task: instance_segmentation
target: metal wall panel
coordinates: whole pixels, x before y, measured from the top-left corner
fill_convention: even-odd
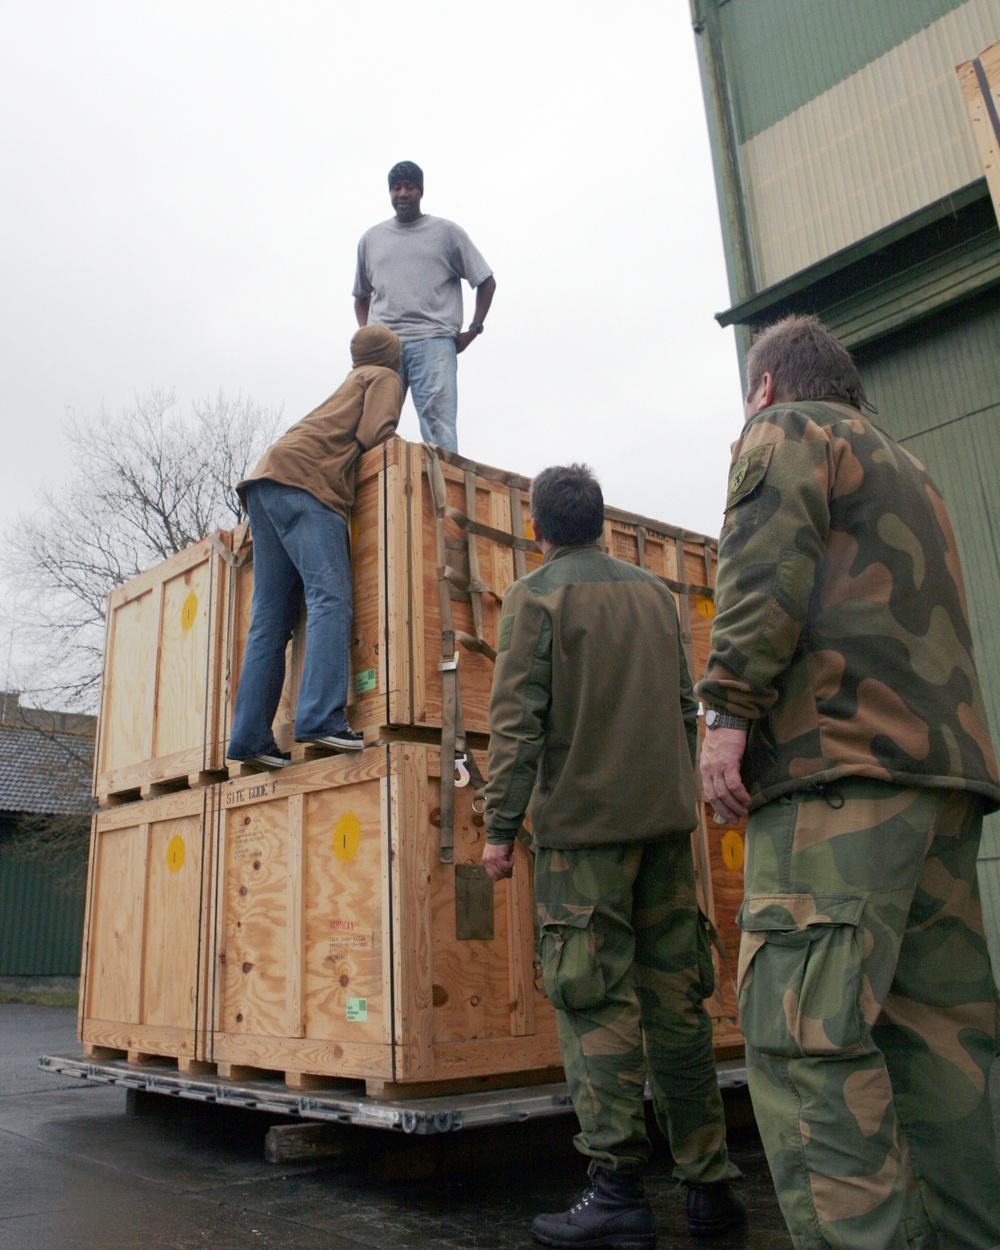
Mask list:
[[[53,872],[42,861],[18,855],[15,843],[20,834],[0,825],[0,976],[63,976],[80,974],[85,884],[88,840],[82,837],[77,865],[63,863]]]
[[[755,136],[961,5],[965,0],[782,0],[711,0],[717,7],[717,17],[727,52],[726,63],[732,90],[737,136],[741,143]]]
[[[969,0],[742,144],[740,150],[749,224],[754,246],[757,290],[766,288],[983,177],[955,67],[1000,37],[1000,6],[996,0]],[[854,31],[854,38],[864,47],[863,33]]]

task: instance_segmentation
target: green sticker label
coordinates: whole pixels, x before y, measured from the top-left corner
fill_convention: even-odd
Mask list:
[[[497,650],[499,652],[509,649],[511,642],[511,638],[514,621],[514,616],[512,614],[502,617],[499,628]]]
[[[367,1022],[367,998],[357,998],[347,997],[346,1016],[347,1022]]]
[[[376,669],[372,668],[367,670],[360,672],[355,675],[355,690],[358,695],[376,689],[377,682]]]

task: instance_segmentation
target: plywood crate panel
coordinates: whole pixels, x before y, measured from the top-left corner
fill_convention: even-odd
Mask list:
[[[332,757],[266,775],[259,782],[231,781],[220,787],[211,1057],[217,1063],[285,1071],[293,1082],[303,1075],[364,1078],[372,1089],[547,1070],[560,1064],[553,1012],[536,981],[529,863],[522,849],[514,881],[489,884],[479,863],[485,835],[467,787],[456,791],[455,864],[439,862],[440,752],[423,744],[399,743],[367,749],[357,757]]]
[[[382,727],[440,729],[442,714],[442,643],[436,519],[424,447],[395,439],[363,456],[358,473],[357,498],[352,520],[354,598],[349,719],[353,727],[371,740]],[[472,547],[482,588],[479,632],[469,597],[459,588],[448,591],[453,628],[468,641],[479,635],[488,647],[495,649],[502,596],[517,576],[540,565],[541,554],[523,546],[530,533],[529,480],[450,455],[440,458],[448,513],[443,522],[446,564],[459,584],[474,576]],[[707,658],[716,543],[708,537],[609,508],[602,542],[609,553],[665,578],[674,590],[695,679],[701,676]],[[457,643],[460,691],[466,730],[486,734],[493,665],[490,655]],[[219,741],[224,743],[232,716],[249,619],[252,590],[252,560],[235,570],[229,649],[229,695]],[[289,646],[285,685],[274,727],[278,745],[287,750],[292,742],[297,685],[301,675],[305,638],[301,624]],[[468,534],[460,518],[471,519],[481,532]]]
[[[979,152],[996,215],[1000,222],[1000,136],[997,125],[997,111],[1000,107],[1000,39],[982,51],[975,60],[964,62],[955,68],[959,77],[972,130]]]
[[[225,631],[224,609],[228,566],[222,554],[228,534],[205,539],[114,590],[108,600],[102,691],[95,759],[94,789],[101,802],[134,790],[152,794],[155,787],[221,768],[223,761],[213,746],[222,699],[223,676],[221,660]]]
[[[744,1039],[739,1028],[735,981],[737,972],[740,938],[736,917],[744,896],[744,869],[746,834],[746,818],[720,825],[714,821],[713,811],[709,803],[699,803],[701,825],[693,834],[696,872],[702,907],[713,922],[724,954],[714,951],[716,978],[715,994],[705,1004],[713,1021],[713,1037],[717,1055],[723,1058],[743,1050]]]
[[[95,814],[92,830],[79,1015],[79,1036],[86,1045],[193,1060],[203,1057],[207,1036],[204,990],[207,984],[210,929],[211,844],[215,791],[207,788],[114,808]]]

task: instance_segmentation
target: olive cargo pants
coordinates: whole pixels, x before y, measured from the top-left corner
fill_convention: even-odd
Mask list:
[[[996,996],[983,930],[976,866],[982,819],[982,800],[965,792],[905,787],[853,777],[815,793],[777,800],[750,814],[745,899],[741,910],[740,1011],[747,1047],[750,1092],[782,1210],[797,1250],[867,1250],[988,1248],[1000,1244],[1000,1189],[987,1080],[995,1052]]]
[[[580,1129],[574,1144],[596,1164],[623,1171],[639,1171],[652,1149],[645,1129],[644,1092],[647,1070],[658,1123],[669,1140],[679,1180],[709,1183],[740,1174],[728,1161],[723,1108],[714,1063],[711,1021],[701,1002],[714,988],[710,943],[697,906],[690,840],[687,836],[653,843],[619,844],[567,851],[537,850],[534,883],[545,988],[557,1012],[561,1052]]]

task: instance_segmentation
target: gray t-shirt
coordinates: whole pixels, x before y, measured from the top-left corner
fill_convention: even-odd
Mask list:
[[[369,322],[388,326],[403,340],[452,336],[461,332],[463,319],[462,278],[477,288],[493,273],[464,230],[451,221],[425,214],[412,223],[399,223],[394,217],[370,228],[359,241],[353,296],[359,299],[370,297]]]

